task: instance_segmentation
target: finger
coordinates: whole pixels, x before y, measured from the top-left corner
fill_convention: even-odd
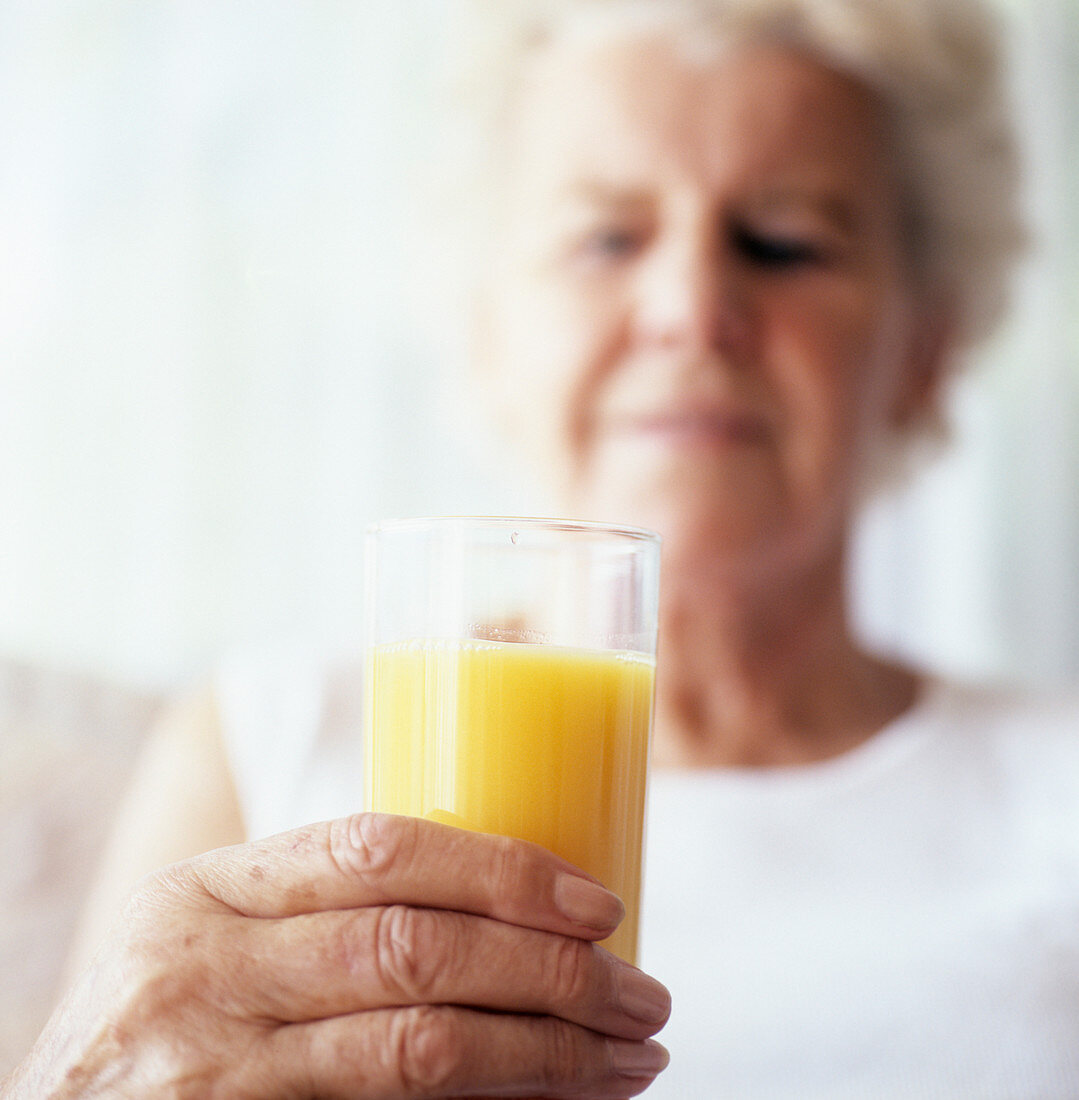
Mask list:
[[[455,1008],[425,1006],[398,1010],[386,1010],[279,1028],[267,1038],[268,1052],[259,1061],[273,1087],[258,1095],[316,1097],[332,1100],[439,1100],[450,1097],[474,1096],[574,1098],[578,1100],[612,1100],[640,1094],[669,1061],[666,1050],[652,1040],[637,1042],[603,1037],[566,1022],[549,1018],[490,1014]]]
[[[625,916],[621,901],[584,872],[536,845],[517,840],[476,833],[414,818],[377,814],[362,814],[313,825],[263,840],[209,853],[170,869],[171,876],[198,888],[245,916],[279,918],[326,910],[400,903],[473,913],[516,924],[589,939],[605,939]]]
[[[428,1004],[455,1004],[510,1012],[555,1016],[605,1034],[635,1039],[651,1036],[668,1020],[671,997],[661,984],[598,946],[576,938],[526,929],[471,915],[397,905],[305,915],[284,920],[247,922],[243,940],[231,942],[230,956],[252,962],[237,984],[251,998],[245,1007],[260,1017],[292,1022],[350,1014],[367,1009]]]

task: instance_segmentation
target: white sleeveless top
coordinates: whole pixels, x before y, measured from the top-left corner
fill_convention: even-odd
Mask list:
[[[656,1100],[1061,1100],[1079,1097],[1079,699],[1044,701],[935,683],[917,707],[862,746],[832,761],[790,769],[656,772],[651,785],[643,924],[643,967],[671,988],[674,1008],[661,1040],[671,1050],[671,1065],[646,1094]],[[333,665],[283,652],[254,663],[232,663],[218,681],[224,730],[252,837],[362,808],[359,663]]]

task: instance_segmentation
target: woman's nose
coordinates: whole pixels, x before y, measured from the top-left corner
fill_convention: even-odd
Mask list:
[[[747,329],[747,314],[743,291],[735,267],[713,240],[680,240],[658,246],[639,271],[635,314],[638,337],[653,345],[701,353],[723,350],[743,339]]]

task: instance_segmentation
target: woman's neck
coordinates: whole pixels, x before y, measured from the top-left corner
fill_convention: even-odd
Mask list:
[[[849,630],[841,559],[777,584],[774,577],[729,577],[710,570],[679,570],[679,582],[665,594],[661,618],[659,671],[657,681],[655,763],[661,767],[759,767],[803,764],[835,756],[863,742],[911,706],[918,692],[918,678],[906,669],[871,656],[857,645]]]

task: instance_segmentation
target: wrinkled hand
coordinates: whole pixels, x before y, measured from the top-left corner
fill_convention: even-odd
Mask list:
[[[61,1005],[31,1055],[1,1093],[5,1100],[162,1097],[171,1100],[392,1100],[472,1096],[618,1098],[639,1094],[667,1062],[664,1049],[649,1039],[666,1021],[670,1001],[660,985],[591,942],[610,934],[624,913],[620,901],[582,873],[536,846],[403,817],[359,815],[207,854],[153,875],[141,885],[87,973]]]

